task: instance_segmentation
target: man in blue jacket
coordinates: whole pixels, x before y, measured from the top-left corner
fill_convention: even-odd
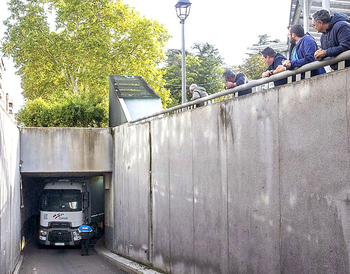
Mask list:
[[[230,70],[226,69],[223,74],[225,81],[226,82],[225,89],[229,89],[248,83],[249,81],[245,74],[241,73],[239,73],[236,75]],[[252,92],[252,90],[250,87],[249,89],[243,90],[238,92],[238,96],[244,95]]]
[[[266,47],[261,53],[265,63],[269,66],[268,67],[264,73],[262,73],[262,78],[270,76],[286,70],[286,69],[282,64],[283,61],[288,59],[285,56],[279,53],[275,52],[275,50],[270,47]],[[288,83],[287,82],[287,78],[286,78],[274,81],[274,87],[281,85]]]
[[[290,50],[289,51],[289,60],[283,61],[283,65],[288,69],[292,69],[300,67],[304,65],[315,61],[314,55],[317,50],[317,45],[314,38],[308,33],[305,34],[304,29],[301,25],[292,25],[289,29]],[[325,73],[325,69],[323,67],[311,71],[311,76],[314,76]],[[306,74],[303,72],[301,78],[304,79]]]
[[[350,50],[350,28],[349,19],[346,15],[337,13],[335,13],[332,17],[327,10],[320,10],[313,14],[312,23],[315,29],[320,33],[322,33],[321,40],[321,49],[317,50],[314,55],[316,60],[322,60],[325,56],[334,57],[345,51]],[[345,62],[346,67],[350,66],[350,59]],[[335,70],[337,69],[337,64],[333,65],[330,66]]]

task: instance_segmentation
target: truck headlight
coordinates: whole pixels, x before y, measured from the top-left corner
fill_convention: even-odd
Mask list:
[[[46,236],[47,234],[47,230],[40,229],[39,231],[39,235],[42,236]]]

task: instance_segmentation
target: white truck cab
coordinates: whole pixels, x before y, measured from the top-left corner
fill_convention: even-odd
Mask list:
[[[39,239],[39,243],[43,245],[69,246],[78,245],[80,244],[81,237],[78,232],[78,227],[83,224],[90,224],[91,220],[91,210],[89,204],[89,191],[87,190],[88,184],[85,182],[78,182],[67,180],[59,180],[48,183],[45,185],[40,205],[40,216]]]

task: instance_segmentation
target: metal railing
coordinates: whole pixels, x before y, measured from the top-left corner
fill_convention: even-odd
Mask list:
[[[294,70],[288,70],[272,76],[266,78],[262,78],[257,80],[252,80],[248,83],[234,88],[225,90],[205,97],[176,106],[170,108],[159,112],[130,121],[131,124],[140,123],[148,121],[158,117],[164,117],[162,116],[186,111],[187,110],[196,108],[197,104],[203,103],[207,105],[215,102],[215,99],[223,96],[227,99],[233,98],[235,93],[244,90],[251,88],[261,87],[272,82],[283,79],[288,78],[288,83],[292,83],[292,77],[296,75],[296,81],[301,80],[301,74],[305,72],[305,79],[311,78],[311,71],[319,68],[324,67],[338,63],[338,70],[345,68],[345,60],[350,60],[350,49],[333,58],[325,58],[324,60],[312,62]],[[260,88],[263,90],[265,88]]]

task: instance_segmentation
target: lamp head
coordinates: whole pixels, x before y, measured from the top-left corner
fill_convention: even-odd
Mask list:
[[[190,0],[179,0],[177,4],[175,6],[177,14],[177,16],[181,21],[182,24],[189,15],[192,2],[191,4],[189,1]]]

